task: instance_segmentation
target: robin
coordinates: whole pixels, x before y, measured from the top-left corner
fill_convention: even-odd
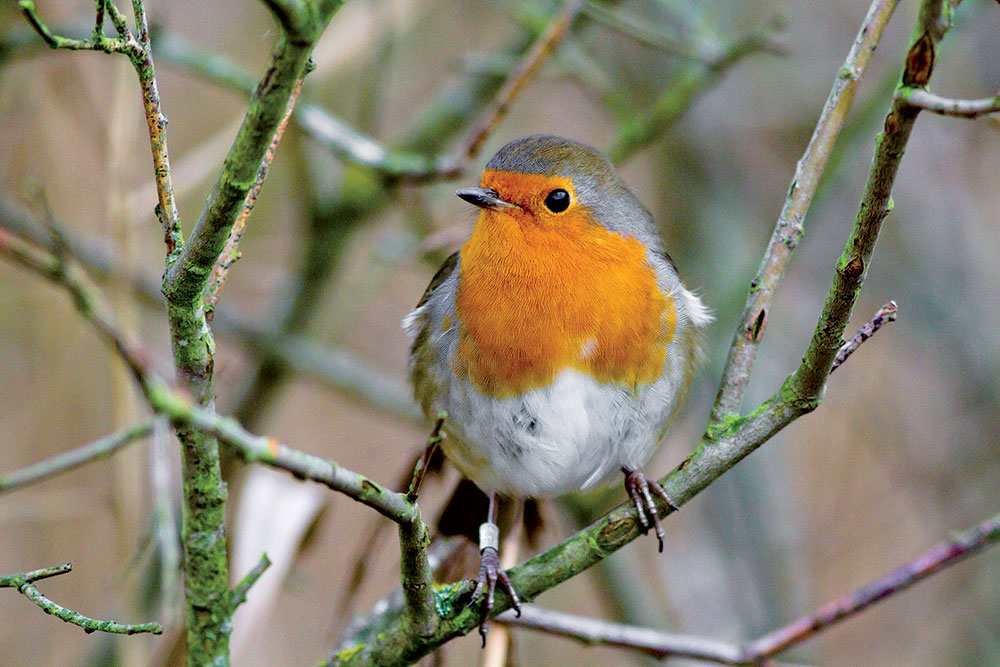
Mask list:
[[[417,305],[402,323],[413,341],[408,365],[416,396],[428,418],[445,413],[443,449],[448,458],[489,497],[489,510],[480,530],[481,565],[472,601],[487,595],[480,632],[485,637],[498,581],[520,614],[519,597],[498,562],[497,497],[547,497],[590,488],[621,471],[644,531],[654,527],[662,552],[663,536],[653,494],[674,505],[663,488],[640,471],[664,434],[681,401],[700,355],[700,332],[712,319],[703,303],[683,285],[649,214],[599,151],[587,145],[551,135],[532,135],[509,142],[488,161],[479,186],[458,189],[457,196],[481,209],[472,236],[444,262]]]

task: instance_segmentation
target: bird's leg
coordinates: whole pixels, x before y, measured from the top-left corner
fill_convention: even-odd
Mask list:
[[[654,480],[650,480],[639,470],[623,466],[622,471],[625,476],[625,487],[636,508],[640,524],[643,528],[643,532],[647,532],[651,524],[655,529],[659,547],[659,552],[663,552],[664,534],[659,518],[657,508],[652,496],[653,493],[661,497],[673,511],[677,511],[677,507],[660,484]]]
[[[478,601],[485,592],[486,602],[479,629],[484,648],[491,619],[491,615],[494,605],[494,593],[498,581],[510,598],[518,617],[521,613],[520,600],[508,576],[500,567],[499,554],[499,529],[496,522],[498,501],[495,493],[490,492],[489,498],[488,520],[480,526],[480,543],[481,561],[478,576],[469,605]]]

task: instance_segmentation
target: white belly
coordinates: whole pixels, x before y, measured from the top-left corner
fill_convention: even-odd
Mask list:
[[[448,436],[442,443],[446,453],[462,472],[485,491],[517,496],[557,495],[592,487],[625,466],[640,468],[652,454],[668,422],[679,379],[668,373],[656,382],[633,392],[625,388],[596,382],[591,376],[575,370],[563,370],[549,386],[515,398],[497,399],[484,396],[470,382],[452,382],[443,406],[450,416],[446,429]]]

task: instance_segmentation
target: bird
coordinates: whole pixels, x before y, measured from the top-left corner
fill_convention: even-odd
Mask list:
[[[490,498],[487,515],[479,530],[480,568],[470,604],[486,597],[479,629],[485,643],[497,584],[507,592],[518,615],[521,602],[507,574],[499,568],[499,532],[496,521],[499,498],[545,498],[596,487],[621,473],[644,533],[654,526],[661,553],[664,539],[653,495],[676,507],[660,484],[642,474],[641,467],[652,456],[684,397],[693,373],[702,358],[702,332],[713,318],[701,299],[682,283],[651,216],[600,151],[582,142],[540,133],[509,141],[487,162],[478,187],[460,188],[456,195],[479,209],[472,235],[440,267],[414,309],[402,321],[412,341],[407,368],[416,398],[428,420],[443,419],[441,446],[450,461]]]

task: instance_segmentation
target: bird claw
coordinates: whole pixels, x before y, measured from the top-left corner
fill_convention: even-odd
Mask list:
[[[661,525],[656,504],[651,494],[656,493],[673,511],[677,511],[677,507],[660,484],[654,480],[650,480],[639,470],[623,467],[622,471],[625,475],[625,489],[636,507],[639,522],[645,534],[652,525],[658,540],[659,552],[663,552],[664,538],[664,532]]]
[[[481,552],[481,560],[480,567],[471,599],[466,606],[470,606],[478,602],[485,592],[486,601],[479,628],[479,633],[482,638],[484,649],[494,606],[494,600],[495,590],[498,582],[510,598],[518,618],[521,614],[520,600],[506,572],[501,569],[497,550],[491,547],[486,547]]]

